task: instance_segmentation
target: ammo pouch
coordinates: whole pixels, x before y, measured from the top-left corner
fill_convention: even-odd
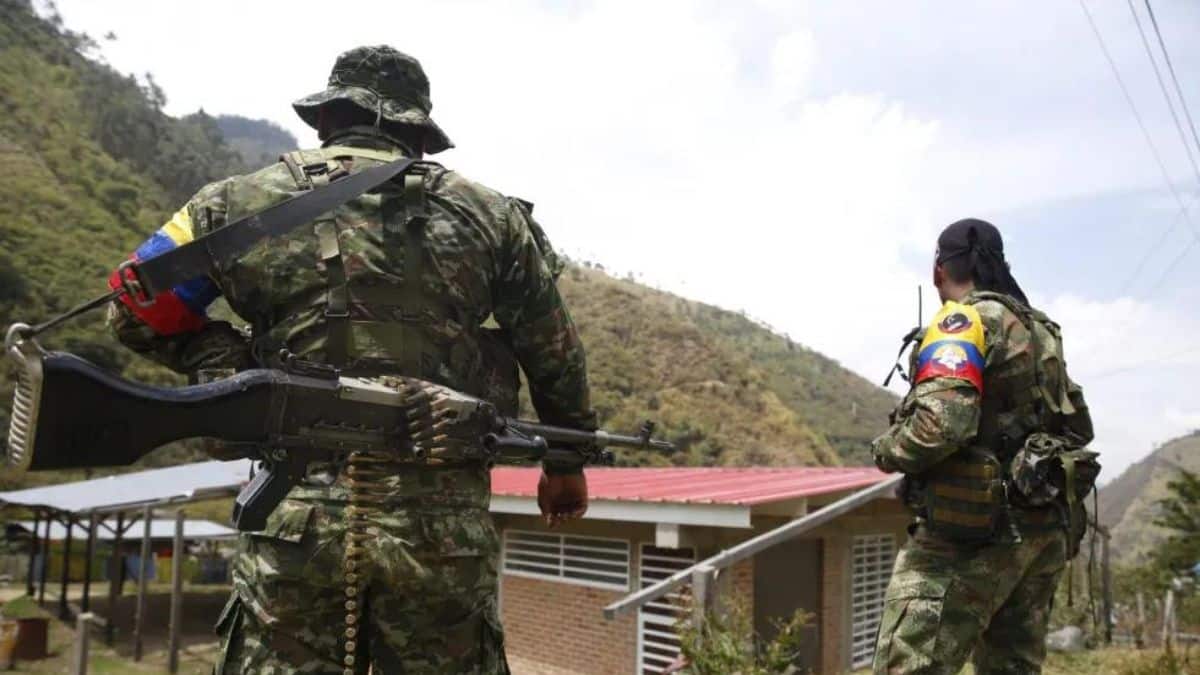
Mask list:
[[[1098,453],[1081,448],[1063,436],[1041,432],[1030,435],[1009,464],[1014,501],[1017,506],[1034,508],[1054,505],[1064,512],[1068,538],[1068,555],[1073,558],[1078,549],[1086,530],[1084,502],[1089,492],[1093,491],[1101,466],[1097,460]]]
[[[930,533],[948,540],[967,543],[984,543],[993,539],[1006,507],[1006,499],[1001,466],[993,451],[980,447],[970,447],[956,453],[934,467],[920,477],[923,485],[917,498],[919,514],[925,518],[925,525]]]

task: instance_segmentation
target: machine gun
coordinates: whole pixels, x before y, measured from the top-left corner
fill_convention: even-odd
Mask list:
[[[546,460],[558,465],[613,464],[609,445],[673,451],[673,444],[652,438],[654,425],[647,421],[636,437],[546,425],[501,416],[491,403],[429,382],[400,376],[369,379],[343,377],[332,367],[287,358],[284,369],[252,369],[208,383],[175,388],[149,386],[116,376],[68,352],[46,352],[28,335],[28,327],[17,323],[5,339],[8,353],[20,366],[8,439],[7,464],[22,471],[128,465],[165,443],[190,438],[220,439],[234,456],[260,460],[260,468],[236,499],[232,521],[241,531],[263,530],[267,517],[314,462],[335,462],[354,452],[380,453],[399,462],[429,463],[470,460],[492,463]]]

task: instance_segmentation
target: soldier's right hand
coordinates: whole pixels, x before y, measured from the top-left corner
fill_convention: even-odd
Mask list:
[[[554,527],[563,522],[584,516],[588,505],[588,495],[586,478],[582,472],[571,474],[541,474],[538,486],[538,504],[544,520],[548,527]]]

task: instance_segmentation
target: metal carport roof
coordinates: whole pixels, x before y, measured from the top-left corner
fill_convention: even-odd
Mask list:
[[[190,519],[184,521],[184,529],[183,538],[188,541],[233,538],[238,534],[236,530],[208,520]],[[151,523],[151,539],[173,539],[176,521],[168,519],[153,519]],[[66,529],[61,523],[51,523],[49,539],[53,541],[60,541],[66,538]],[[116,539],[116,533],[101,527],[97,532],[96,539],[103,541],[111,541]],[[33,521],[13,521],[10,525],[19,527],[31,533],[35,525]],[[44,523],[38,525],[37,537],[44,537]]]
[[[234,495],[249,478],[250,460],[210,461],[142,471],[77,482],[0,493],[0,504],[26,506],[72,513],[106,512],[135,509],[144,506],[162,506]]]

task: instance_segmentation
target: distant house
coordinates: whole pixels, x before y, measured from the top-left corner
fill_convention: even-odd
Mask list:
[[[606,621],[602,607],[717,552],[884,479],[874,468],[802,468],[617,468],[588,470],[591,505],[586,518],[550,531],[536,515],[537,469],[499,468],[493,472],[492,510],[502,537],[502,575],[500,601],[510,659],[517,675],[591,673],[656,673],[678,656],[678,642],[674,635],[675,607],[656,601],[635,615]],[[899,502],[889,496],[870,502],[811,532],[732,567],[719,581],[722,596],[736,595],[748,604],[758,631],[769,635],[772,621],[802,607],[816,615],[802,665],[818,673],[836,673],[869,664],[887,581],[909,517]]]

